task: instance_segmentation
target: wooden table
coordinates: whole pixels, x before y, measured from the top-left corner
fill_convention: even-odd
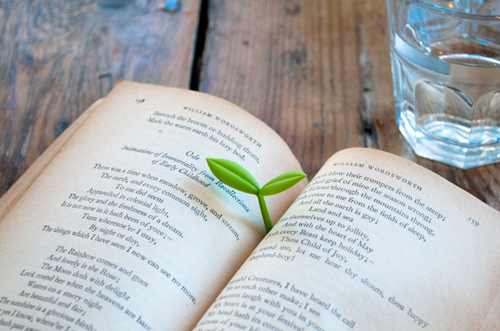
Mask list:
[[[67,1],[58,0],[20,1],[0,0],[0,193],[4,193],[66,127],[95,100],[106,95],[119,79],[125,79],[194,89],[220,96],[241,106],[267,123],[284,138],[302,164],[305,171],[311,178],[331,154],[348,147],[363,146],[380,149],[408,158],[432,170],[469,192],[500,211],[500,164],[464,170],[416,157],[399,132],[395,122],[385,0],[180,0],[181,10],[174,12],[164,12],[157,9],[159,1],[137,0],[122,8],[110,9],[97,4],[95,0]]]

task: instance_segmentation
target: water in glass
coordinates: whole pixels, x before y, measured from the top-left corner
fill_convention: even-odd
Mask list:
[[[441,161],[463,168],[468,168],[498,161],[500,157],[500,44],[500,21],[493,27],[484,24],[480,21],[468,20],[420,6],[418,2],[399,8],[402,18],[391,25],[391,53],[398,125],[404,136],[418,155]]]

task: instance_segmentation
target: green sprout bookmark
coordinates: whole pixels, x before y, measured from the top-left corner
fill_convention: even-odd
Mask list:
[[[282,192],[290,188],[307,176],[305,173],[295,170],[284,173],[271,180],[261,188],[253,176],[243,167],[237,163],[226,159],[212,158],[206,158],[208,165],[213,174],[223,183],[237,190],[250,194],[256,195],[258,199],[261,212],[267,233],[271,230],[273,226],[264,197]]]

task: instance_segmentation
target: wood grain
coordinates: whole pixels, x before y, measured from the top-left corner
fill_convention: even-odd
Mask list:
[[[346,147],[365,146],[377,147],[374,125],[371,116],[374,101],[364,91],[369,88],[370,82],[369,64],[363,66],[359,63],[367,60],[367,38],[363,31],[363,22],[359,21],[360,16],[359,1],[288,1],[284,0],[268,1],[246,1],[238,2],[215,0],[210,2],[208,35],[204,53],[200,90],[220,96],[238,104],[266,122],[285,139],[309,175],[313,176],[331,154]]]
[[[136,0],[124,7],[113,9],[99,5],[95,0],[67,1],[0,1],[0,194],[6,191],[51,143],[67,127],[93,102],[106,95],[120,78],[172,86],[187,87],[189,83],[200,4],[200,0],[182,0],[182,9],[175,13],[168,13],[157,10],[158,1]]]
[[[462,170],[415,156],[396,126],[389,49],[389,42],[385,0],[268,0],[246,0],[242,1],[210,0],[209,21],[200,85],[202,91],[217,95],[238,104],[266,122],[286,140],[310,177],[314,175],[329,156],[342,148],[363,146],[385,150],[414,161],[430,169],[466,190],[496,209],[500,211],[500,165],[493,165],[470,170]]]

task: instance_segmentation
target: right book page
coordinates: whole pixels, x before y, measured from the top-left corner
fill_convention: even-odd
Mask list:
[[[347,149],[332,156],[274,228],[254,251],[199,323],[195,331],[212,330],[215,326],[249,330],[429,330],[496,330],[499,319],[500,305],[497,293],[500,281],[500,250],[498,246],[500,235],[500,214],[471,195],[424,168],[391,154],[368,149]]]

